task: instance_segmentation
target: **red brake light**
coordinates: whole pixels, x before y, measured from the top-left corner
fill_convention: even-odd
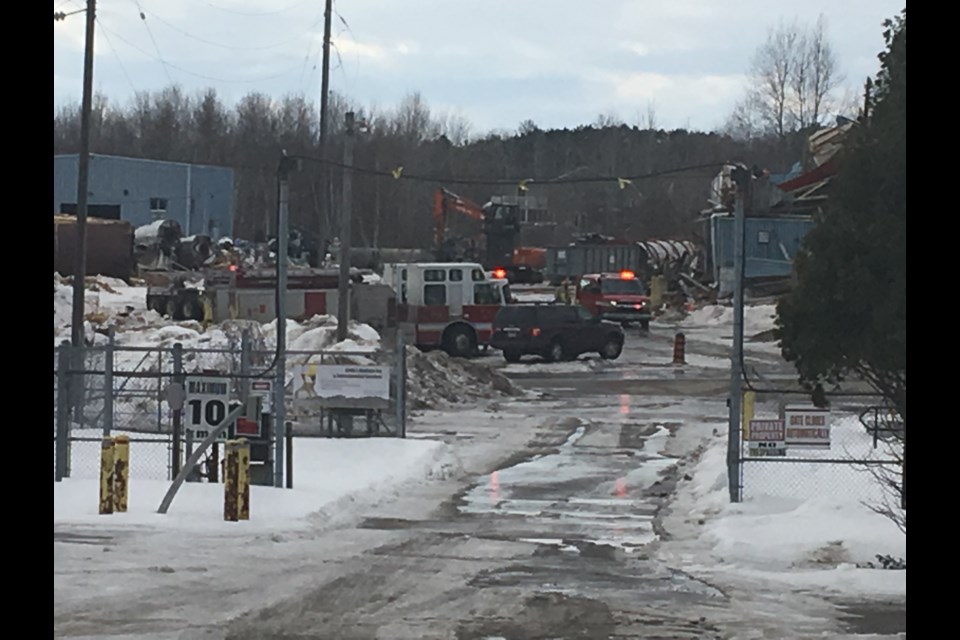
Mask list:
[[[635,273],[631,271],[627,270],[624,270],[620,272],[620,278],[626,280],[634,279],[635,277]]]
[[[498,268],[493,270],[493,276],[498,279],[502,279],[506,277],[506,272],[503,268]]]
[[[541,332],[540,328],[536,327],[535,327],[531,329],[531,334],[534,338],[535,337],[539,336]]]

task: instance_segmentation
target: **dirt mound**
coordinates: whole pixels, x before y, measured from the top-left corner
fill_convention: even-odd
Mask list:
[[[413,347],[407,347],[407,369],[408,401],[413,409],[433,408],[441,404],[461,404],[473,401],[523,395],[521,391],[508,378],[488,365],[458,358],[450,358],[445,352],[435,351],[424,353]]]

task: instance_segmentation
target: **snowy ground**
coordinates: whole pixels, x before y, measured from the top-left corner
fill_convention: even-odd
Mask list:
[[[680,562],[685,570],[720,581],[740,582],[754,580],[785,585],[798,590],[815,589],[827,596],[869,598],[906,597],[906,570],[882,570],[878,555],[906,560],[906,537],[893,522],[871,510],[868,505],[882,505],[887,497],[864,467],[830,464],[804,463],[745,462],[743,502],[730,504],[726,460],[726,432],[713,434],[698,463],[689,472],[689,482],[682,483],[665,526],[677,539],[664,545],[665,557]],[[835,443],[831,451],[803,451],[804,458],[890,459],[882,447],[873,450],[872,441],[854,415],[838,419],[831,436]]]
[[[652,603],[650,632],[662,637],[841,637],[825,598],[904,600],[906,572],[856,567],[882,554],[905,559],[905,535],[861,504],[878,498],[869,480],[831,466],[756,464],[745,471],[745,501],[730,505],[726,486],[724,382],[728,377],[732,310],[716,305],[695,311],[676,326],[654,322],[649,336],[630,333],[623,357],[612,363],[585,356],[576,362],[551,364],[532,360],[506,366],[499,354],[465,363],[437,354],[409,354],[410,384],[416,398],[407,439],[343,440],[296,438],[293,491],[252,486],[250,522],[223,523],[222,485],[186,484],[165,517],[154,513],[168,484],[143,460],[168,456],[164,444],[132,446],[129,513],[97,515],[96,443],[74,443],[75,477],[55,485],[55,633],[73,637],[175,638],[195,624],[209,631],[254,609],[247,637],[256,637],[273,615],[289,637],[338,629],[366,638],[461,637],[472,640],[526,637],[488,630],[472,635],[434,635],[437,625],[476,615],[464,594],[475,593],[494,620],[532,594],[582,598],[561,606],[568,626],[597,612],[567,608],[582,601],[642,609],[652,593],[683,586]],[[210,328],[166,322],[143,311],[136,291],[91,292],[125,344],[234,345],[237,325]],[[287,325],[288,344],[308,349],[373,348],[379,337],[357,324],[348,345],[334,345],[330,319]],[[813,456],[879,456],[859,424],[839,418],[834,427],[835,451],[809,453]],[[773,329],[772,304],[747,308],[746,338]],[[653,498],[674,490],[662,473],[679,467],[679,485],[667,513],[654,517]],[[69,294],[55,284],[55,335],[69,325]],[[685,367],[669,367],[674,328],[689,336]],[[579,542],[613,548],[621,555],[582,557],[571,541],[571,530]],[[521,581],[504,593],[469,582],[485,575]],[[721,636],[696,629],[706,617],[711,629],[752,627],[749,634]],[[257,339],[269,347],[275,339],[276,325],[261,325]],[[676,635],[657,616],[689,617]],[[553,400],[538,400],[502,373],[538,392],[553,389]],[[357,627],[350,615],[378,621],[379,627]],[[753,345],[772,359],[775,344]],[[385,522],[384,527],[357,524],[363,519]],[[596,592],[597,575],[612,582]],[[643,616],[617,617],[642,626]],[[705,444],[698,458],[690,452]]]
[[[257,486],[251,486],[251,517],[249,521],[237,523],[223,521],[223,484],[184,483],[167,514],[158,514],[157,509],[170,484],[167,480],[151,478],[150,467],[140,467],[137,461],[165,456],[167,444],[131,443],[131,471],[128,512],[105,516],[98,513],[99,482],[94,464],[79,464],[80,471],[72,477],[54,485],[54,525],[108,525],[119,527],[146,527],[158,530],[187,530],[234,537],[269,532],[286,532],[304,529],[317,521],[332,518],[341,519],[361,506],[367,506],[402,489],[405,483],[422,481],[447,464],[448,447],[436,441],[385,438],[370,440],[337,440],[297,438],[294,459],[294,490],[286,490]],[[74,452],[74,458],[98,458],[98,443],[80,443],[91,445]]]

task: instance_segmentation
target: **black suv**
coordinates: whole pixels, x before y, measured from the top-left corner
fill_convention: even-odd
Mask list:
[[[562,304],[511,304],[502,306],[494,320],[491,346],[502,350],[505,359],[509,362],[517,362],[524,354],[538,354],[553,362],[575,359],[583,353],[596,352],[606,359],[616,359],[621,355],[625,335],[619,325],[598,319],[582,306]]]

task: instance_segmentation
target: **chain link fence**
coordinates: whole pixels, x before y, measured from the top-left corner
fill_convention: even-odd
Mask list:
[[[880,397],[831,397],[828,445],[824,448],[800,448],[787,443],[785,455],[779,456],[762,455],[756,444],[744,441],[741,453],[741,498],[759,499],[764,497],[801,501],[822,498],[861,503],[876,507],[897,503],[899,499],[896,489],[903,453],[903,441],[893,421],[885,418],[891,413]],[[754,420],[783,420],[783,403],[757,405]],[[894,478],[893,484],[884,480]]]
[[[252,378],[273,368],[275,354],[259,345],[257,349],[247,334],[234,333],[226,348],[185,349],[176,340],[178,327],[169,327],[162,346],[144,347],[117,345],[111,335],[105,344],[76,350],[66,342],[54,349],[54,443],[55,477],[97,478],[99,473],[100,444],[104,436],[125,434],[131,438],[131,478],[171,479],[193,449],[193,433],[185,428],[175,428],[177,412],[170,407],[165,395],[173,382],[186,383],[191,377],[209,375],[221,377],[229,384],[231,398],[246,398]],[[338,411],[326,407],[314,391],[317,365],[331,364],[390,365],[396,374],[399,354],[388,351],[341,352],[313,351],[287,351],[285,409],[288,423],[297,435],[321,436],[380,435],[405,436],[405,386],[395,374],[390,376],[390,404],[396,410],[365,412],[367,429],[360,427],[343,432],[344,418],[336,422],[326,419]],[[273,380],[274,374],[268,371],[266,379]]]

